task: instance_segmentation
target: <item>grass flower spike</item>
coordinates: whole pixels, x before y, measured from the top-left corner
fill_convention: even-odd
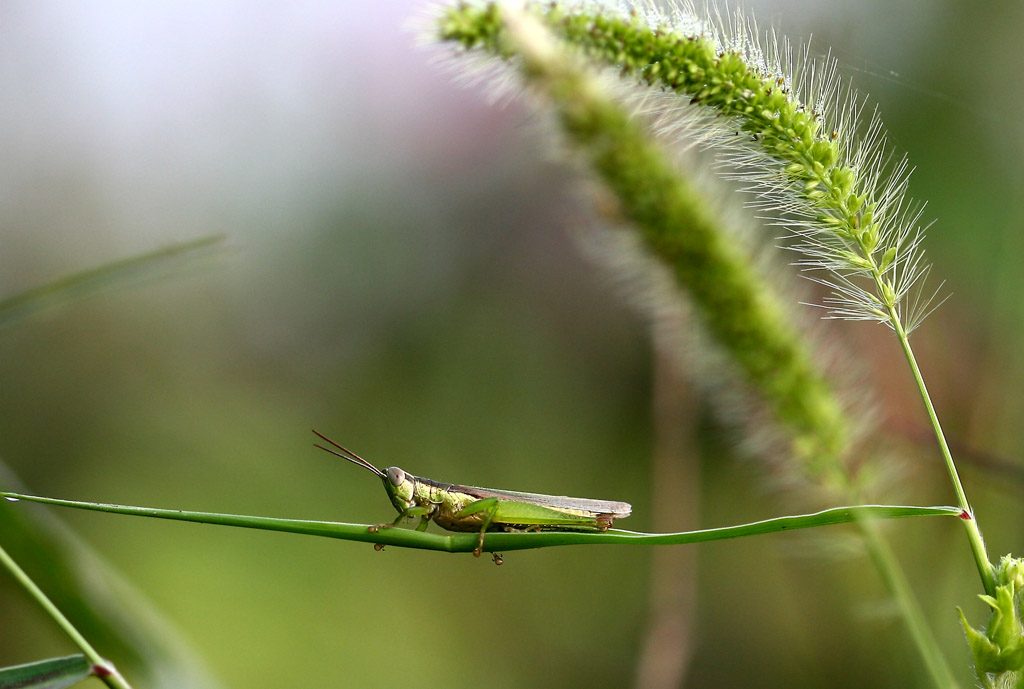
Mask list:
[[[590,166],[619,202],[613,215],[639,229],[645,248],[668,267],[676,283],[688,293],[705,328],[769,407],[788,438],[789,452],[801,462],[803,473],[818,483],[836,483],[831,476],[849,446],[849,434],[843,410],[785,316],[785,310],[739,246],[722,232],[720,222],[691,181],[678,173],[663,145],[608,92],[606,85],[576,60],[565,60],[564,49],[526,21],[517,22],[496,4],[453,7],[442,20],[442,36],[507,57],[516,55],[528,82],[554,105],[560,125],[574,151]],[[577,15],[556,15],[575,25]],[[552,21],[556,14],[540,16]]]
[[[638,7],[623,11],[597,3],[547,3],[529,6],[555,34],[598,63],[618,68],[624,75],[686,97],[692,108],[672,115],[704,119],[705,145],[719,151],[728,176],[741,180],[753,195],[753,204],[796,239],[789,247],[801,253],[800,265],[833,290],[824,303],[833,317],[879,321],[909,334],[928,313],[932,298],[920,298],[913,289],[930,272],[921,255],[920,205],[908,202],[905,195],[909,169],[905,159],[894,156],[886,142],[879,119],[873,114],[865,124],[861,115],[865,104],[837,78],[835,61],[819,62],[769,31],[762,43],[756,27],[740,14],[715,21],[703,19],[689,3],[680,3],[671,14]],[[443,39],[497,50],[501,24],[497,4],[462,4],[449,10],[442,27]]]

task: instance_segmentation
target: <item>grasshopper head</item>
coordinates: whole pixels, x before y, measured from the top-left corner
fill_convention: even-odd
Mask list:
[[[366,460],[314,430],[316,435],[331,445],[334,449],[317,444],[315,446],[339,457],[365,468],[381,478],[391,501],[399,512],[403,512],[414,505],[413,496],[415,484],[411,476],[398,467],[389,467],[386,471],[382,471]]]
[[[386,490],[393,504],[400,513],[414,505],[413,496],[415,485],[413,480],[401,468],[394,466],[388,468],[383,474],[382,479]]]

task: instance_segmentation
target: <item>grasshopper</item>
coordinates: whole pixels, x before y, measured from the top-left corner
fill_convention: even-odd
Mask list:
[[[499,490],[439,482],[414,476],[395,465],[382,471],[366,460],[314,430],[315,434],[334,448],[314,444],[319,448],[367,469],[382,479],[386,492],[399,515],[392,523],[378,525],[371,530],[394,527],[406,518],[419,517],[417,531],[424,531],[431,519],[445,530],[463,532],[479,532],[478,544],[473,553],[477,558],[482,554],[486,531],[606,531],[615,519],[628,517],[632,511],[629,503]],[[501,557],[495,554],[495,562],[500,565]]]

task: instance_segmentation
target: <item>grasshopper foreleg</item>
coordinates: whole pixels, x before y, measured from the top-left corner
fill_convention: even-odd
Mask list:
[[[420,522],[417,526],[417,530],[421,531],[425,530],[430,515],[433,510],[433,506],[425,506],[417,505],[402,511],[394,521],[390,523],[377,524],[369,527],[369,531],[373,533],[386,528],[393,528],[399,526],[405,519],[418,516],[421,517]]]
[[[369,533],[375,533],[382,529],[397,527],[402,521],[408,518],[418,516],[420,517],[420,521],[416,528],[417,531],[426,531],[430,516],[433,510],[433,506],[421,506],[417,505],[403,511],[399,515],[393,522],[373,525],[368,528]],[[384,549],[384,544],[376,543],[373,548],[379,552]]]

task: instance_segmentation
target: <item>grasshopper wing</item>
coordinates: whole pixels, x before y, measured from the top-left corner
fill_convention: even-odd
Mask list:
[[[507,491],[469,486],[457,486],[456,489],[482,499],[492,497],[497,498],[501,501],[506,501],[522,503],[549,508],[553,510],[587,515],[595,518],[600,517],[615,519],[628,517],[631,513],[631,505],[624,502],[600,500],[511,491]]]

